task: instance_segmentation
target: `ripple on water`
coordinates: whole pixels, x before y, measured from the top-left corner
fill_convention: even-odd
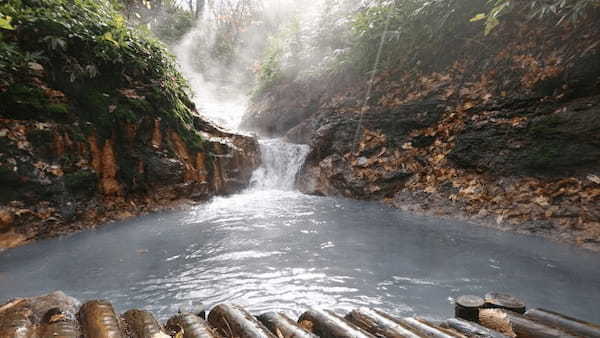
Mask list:
[[[212,203],[195,207],[185,211],[148,216],[102,228],[92,233],[82,233],[60,240],[49,240],[0,254],[0,301],[17,296],[26,296],[59,289],[81,299],[110,298],[120,312],[135,307],[153,310],[163,320],[181,307],[202,303],[209,306],[222,302],[239,303],[256,312],[283,310],[295,315],[311,306],[321,306],[340,311],[362,306],[374,306],[394,314],[404,316],[418,314],[440,319],[452,313],[452,300],[462,294],[482,294],[494,290],[514,293],[537,306],[560,310],[584,319],[600,322],[597,305],[600,301],[600,262],[598,255],[538,239],[472,227],[466,224],[411,216],[376,204],[339,199],[307,196],[287,191],[280,192],[250,191],[227,198],[216,198]]]

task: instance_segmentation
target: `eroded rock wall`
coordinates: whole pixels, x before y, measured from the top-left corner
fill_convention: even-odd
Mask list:
[[[76,120],[63,123],[54,121],[30,119],[0,118],[0,247],[11,247],[34,239],[50,237],[97,225],[111,220],[124,218],[174,205],[183,200],[203,201],[215,195],[229,194],[244,188],[249,182],[253,170],[258,166],[260,159],[258,144],[254,138],[225,132],[198,117],[196,122],[202,141],[193,143],[185,140],[185,136],[157,117],[145,116],[136,123],[116,123],[112,129],[99,131],[95,126]]]

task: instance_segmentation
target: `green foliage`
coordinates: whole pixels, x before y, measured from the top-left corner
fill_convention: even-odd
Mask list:
[[[555,20],[560,24],[565,21],[569,21],[575,25],[590,9],[600,7],[600,0],[532,0],[525,4],[514,0],[488,0],[492,7],[488,14],[484,13],[479,13],[470,20],[472,22],[480,21],[485,19],[485,35],[489,35],[500,23],[500,17],[515,11],[524,11],[532,19],[542,19],[550,17]]]
[[[419,67],[425,67],[437,64],[443,64],[444,55],[431,54],[432,50],[442,50],[443,45],[452,48],[452,43],[463,34],[469,32],[468,19],[484,9],[488,8],[484,1],[472,0],[443,0],[425,1],[421,0],[389,1],[371,1],[370,5],[357,12],[351,19],[351,45],[349,51],[342,55],[345,66],[360,74],[364,74],[373,70],[380,43],[384,41],[379,70],[388,69],[392,66]]]
[[[14,27],[11,25],[12,17],[8,16],[2,16],[0,13],[0,29],[9,30],[13,30],[16,28]]]
[[[16,104],[27,105],[35,112],[66,114],[69,110],[68,105],[50,104],[43,94],[39,95],[39,89],[22,83],[28,83],[31,62],[41,63],[46,73],[44,80],[53,88],[64,92],[72,99],[80,118],[108,132],[119,122],[134,122],[144,115],[161,116],[172,127],[184,133],[195,133],[191,125],[194,107],[187,95],[187,83],[179,73],[173,58],[161,43],[140,31],[129,28],[125,19],[107,0],[7,0],[0,5],[1,18],[12,17],[10,23],[16,29],[6,31],[0,40],[0,89],[7,88],[2,94]],[[143,103],[136,104],[129,100],[121,100],[118,90],[130,88],[138,92]],[[11,113],[25,113],[22,108]],[[157,94],[143,96],[146,93]]]
[[[157,22],[153,25],[151,29],[158,39],[168,44],[173,44],[179,41],[185,34],[191,30],[194,24],[194,18],[191,12],[182,9],[178,7],[170,7],[163,11]]]

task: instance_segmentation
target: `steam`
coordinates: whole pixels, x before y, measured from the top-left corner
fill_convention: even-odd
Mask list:
[[[302,29],[299,33],[305,40],[310,38],[310,33],[316,30],[316,22],[324,3],[332,0],[321,0],[310,2],[291,0],[215,0],[208,2],[203,17],[199,19],[194,28],[183,37],[172,49],[178,61],[182,73],[189,81],[193,95],[193,99],[201,115],[223,127],[237,131],[248,106],[249,96],[255,84],[255,78],[266,50],[269,46],[269,38],[281,33],[294,19]],[[240,6],[247,6],[247,12],[241,12],[247,20],[244,26],[237,31],[238,46],[233,59],[225,63],[209,51],[212,47],[221,42],[217,30],[224,13],[218,12],[225,10],[239,10]]]

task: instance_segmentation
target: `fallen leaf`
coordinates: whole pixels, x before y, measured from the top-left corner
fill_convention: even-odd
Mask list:
[[[590,174],[590,175],[587,176],[587,179],[594,183],[599,184],[600,186],[600,178],[599,176]]]

